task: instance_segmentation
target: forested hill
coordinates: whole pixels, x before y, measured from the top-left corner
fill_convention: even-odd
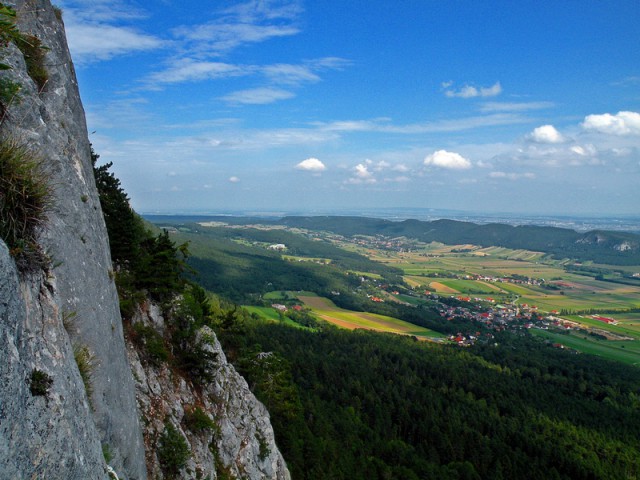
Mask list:
[[[534,226],[515,226],[493,223],[480,225],[475,223],[442,219],[434,221],[406,220],[400,222],[373,218],[337,216],[288,216],[276,222],[292,227],[329,231],[346,236],[359,235],[381,235],[393,237],[404,236],[427,242],[435,241],[447,244],[472,244],[482,246],[499,246],[517,249],[525,249],[547,253],[557,258],[572,258],[576,260],[619,265],[640,265],[640,235],[629,233],[598,230],[581,233],[566,228]]]

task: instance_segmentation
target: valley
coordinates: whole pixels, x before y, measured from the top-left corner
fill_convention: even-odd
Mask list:
[[[496,246],[482,246],[471,243],[449,245],[435,241],[427,242],[405,236],[391,237],[379,234],[343,234],[270,222],[235,218],[231,220],[173,225],[177,234],[190,241],[195,257],[194,266],[206,280],[212,264],[218,281],[210,290],[225,293],[218,285],[225,283],[254,314],[266,319],[295,323],[285,313],[294,305],[318,320],[351,330],[358,328],[413,336],[433,341],[446,341],[463,346],[489,341],[499,332],[527,333],[558,348],[595,355],[640,366],[640,266],[600,264],[557,257],[545,252]],[[241,272],[259,265],[260,272],[249,278]],[[278,300],[277,288],[290,291],[290,296]],[[211,242],[217,242],[218,252],[214,255]],[[283,309],[279,316],[273,305]],[[294,292],[307,291],[304,295]]]

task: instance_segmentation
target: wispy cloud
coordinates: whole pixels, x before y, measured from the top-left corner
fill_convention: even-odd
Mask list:
[[[254,0],[220,11],[217,20],[194,26],[190,25],[176,28],[172,32],[176,37],[190,44],[190,49],[191,54],[221,55],[247,44],[263,42],[272,38],[290,36],[298,34],[300,30],[294,23],[302,11],[298,2],[266,0]]]
[[[514,181],[521,179],[532,179],[537,178],[535,174],[530,172],[520,173],[512,173],[514,172],[509,173],[500,171],[494,171],[489,174],[489,178],[500,179],[506,179]]]
[[[247,104],[260,105],[273,103],[277,101],[288,99],[295,97],[295,94],[289,91],[277,88],[263,87],[264,88],[259,88],[236,91],[222,97],[220,98],[226,102],[238,104]]]
[[[65,28],[70,49],[75,63],[80,65],[96,61],[108,60],[116,56],[159,49],[167,43],[163,38],[142,31],[127,24],[145,17],[144,11],[119,1],[108,2],[99,0],[95,2],[89,3],[68,0],[63,3],[65,18]]]
[[[529,118],[513,113],[494,113],[496,114],[474,116],[455,119],[451,119],[429,122],[400,125],[392,125],[388,119],[358,120],[337,121],[328,123],[315,123],[319,128],[326,131],[349,132],[373,132],[407,134],[419,134],[462,131],[472,129],[503,125],[509,125],[529,122]]]
[[[520,112],[553,108],[555,105],[553,102],[541,101],[539,102],[487,102],[480,105],[480,111],[485,112]]]
[[[145,82],[148,85],[171,84],[187,82],[243,76],[251,74],[255,69],[250,66],[235,65],[221,62],[201,61],[189,58],[184,58],[173,61],[167,69],[153,73],[149,76]]]
[[[612,83],[612,85],[617,86],[633,86],[640,85],[640,76],[630,76],[622,79],[618,81]]]
[[[458,90],[451,88],[454,82],[446,82],[441,85],[444,89],[445,96],[453,98],[454,97],[463,98],[488,97],[493,97],[502,93],[502,88],[500,82],[497,82],[493,85],[489,87],[478,87],[466,84]]]

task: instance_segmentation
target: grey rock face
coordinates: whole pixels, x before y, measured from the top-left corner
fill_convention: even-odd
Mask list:
[[[179,478],[219,478],[220,473],[225,472],[235,478],[255,480],[289,480],[290,476],[283,458],[276,445],[267,410],[255,397],[244,380],[228,362],[213,331],[204,326],[199,335],[206,335],[211,344],[206,347],[215,354],[215,372],[212,383],[198,389],[186,379],[164,366],[154,366],[142,360],[134,344],[128,342],[128,353],[136,381],[137,397],[142,414],[145,419],[144,435],[147,453],[147,465],[151,478],[163,478],[156,452],[157,443],[165,427],[165,422],[170,422],[187,441],[192,455]],[[194,432],[190,430],[185,413],[197,406],[216,424],[214,428]],[[164,323],[156,308],[149,307],[142,312],[133,320],[158,329]]]
[[[0,479],[51,478],[84,479],[105,478],[105,467],[99,438],[84,391],[83,382],[75,365],[71,344],[63,328],[58,297],[51,292],[56,290],[55,279],[45,279],[41,275],[21,282],[5,244],[0,240],[0,359],[0,377],[2,384],[0,391]],[[34,370],[44,372],[52,381],[45,395],[34,395],[31,391],[31,377]]]
[[[28,460],[38,462],[38,456],[51,456],[50,462],[73,462],[74,457],[84,458],[92,443],[107,445],[113,456],[111,463],[121,478],[146,479],[143,444],[134,394],[134,385],[126,355],[116,289],[110,274],[111,264],[106,230],[93,177],[86,124],[74,70],[67,47],[63,24],[57,19],[49,0],[15,1],[19,31],[37,36],[47,48],[45,63],[50,78],[41,90],[29,76],[21,52],[12,44],[3,50],[3,62],[12,66],[11,70],[2,73],[21,85],[20,101],[11,103],[0,129],[3,138],[13,138],[28,146],[44,159],[55,190],[53,211],[49,213],[47,228],[42,232],[40,243],[52,258],[51,278],[44,283],[22,284],[20,293],[25,297],[22,318],[13,314],[4,327],[13,329],[12,337],[3,335],[0,358],[10,355],[17,358],[11,388],[21,398],[41,410],[39,421],[53,425],[42,431],[44,448]],[[40,357],[45,360],[49,355],[51,364],[44,367],[57,367],[53,391],[65,400],[50,401],[48,409],[42,398],[32,399],[25,394],[24,373]],[[86,347],[94,357],[92,379],[93,392],[89,419],[81,420],[82,409],[61,407],[71,400],[76,407],[83,406],[72,390],[83,392],[82,383],[78,384],[71,344]],[[4,413],[2,431],[11,433],[12,442],[22,440],[28,445],[35,426],[25,419],[32,417]],[[74,318],[69,340],[65,331],[60,326],[62,316]],[[98,478],[94,475],[46,475],[42,478]],[[51,335],[44,344],[37,338],[41,333]],[[69,391],[58,390],[56,386],[69,385]],[[38,333],[39,321],[48,325]],[[73,426],[87,425],[85,429],[73,430]],[[47,308],[50,316],[39,320]],[[53,427],[59,423],[67,426],[59,430]],[[27,336],[37,343],[24,343]],[[26,473],[14,478],[30,478]],[[2,401],[2,411],[6,412],[7,405]]]

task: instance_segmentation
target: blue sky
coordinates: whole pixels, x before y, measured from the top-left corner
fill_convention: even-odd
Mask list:
[[[636,1],[515,1],[348,0],[298,1],[68,0],[60,1],[94,148],[104,162],[110,161],[139,213],[218,212],[233,210],[321,211],[360,208],[415,207],[490,212],[603,215],[640,213],[640,4]]]

